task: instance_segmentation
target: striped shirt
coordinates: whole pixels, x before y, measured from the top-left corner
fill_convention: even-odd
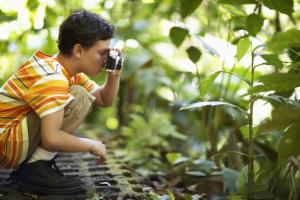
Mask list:
[[[18,165],[26,159],[29,143],[26,115],[29,111],[34,110],[40,118],[49,114],[56,112],[66,106],[74,97],[69,92],[69,85],[81,85],[92,94],[100,87],[95,82],[91,80],[83,73],[79,73],[72,77],[70,77],[65,67],[52,57],[43,53],[38,51],[21,66],[17,70],[4,84],[0,89],[0,167],[13,168]]]

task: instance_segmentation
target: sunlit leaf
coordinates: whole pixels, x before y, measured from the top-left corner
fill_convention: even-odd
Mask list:
[[[170,197],[170,200],[175,200],[174,194],[170,191],[168,189],[168,193]]]
[[[254,0],[219,0],[218,3],[225,4],[239,5],[246,4],[254,4],[258,3]]]
[[[290,156],[296,156],[300,155],[300,148],[298,148],[298,144],[300,140],[300,133],[299,135],[300,126],[299,124],[295,124],[288,128],[286,132],[280,141],[278,153],[279,154],[278,161],[280,165],[280,166],[284,166],[285,163]]]
[[[167,153],[166,158],[167,156],[168,161],[172,164],[174,164],[176,161],[177,160],[182,157],[182,154],[180,153]]]
[[[201,108],[207,106],[231,106],[237,108],[243,112],[247,112],[245,110],[240,107],[233,104],[227,102],[217,101],[210,101],[206,102],[197,102],[183,107],[179,109],[182,110],[186,110],[190,109]]]
[[[196,0],[190,1],[184,0],[180,0],[180,11],[182,18],[185,18],[193,13],[201,3],[204,0]]]
[[[250,85],[250,81],[236,73],[232,72],[222,71],[215,71],[217,72],[213,72],[210,76],[205,77],[205,78],[202,82],[201,80],[200,93],[201,93],[200,96],[202,98],[204,97],[207,91],[212,85],[214,81],[220,73],[227,73],[234,76],[239,78],[239,79],[244,81],[245,82],[249,85]]]
[[[201,56],[201,51],[197,48],[193,46],[190,47],[186,50],[189,58],[192,62],[197,63],[199,60]]]
[[[289,15],[291,15],[294,10],[293,9],[293,0],[262,0],[263,4],[267,7],[271,9],[273,9],[286,14]]]
[[[247,16],[246,23],[246,30],[248,31],[250,35],[255,36],[261,29],[263,25],[264,19],[260,16],[256,14],[249,14],[251,15]]]
[[[249,39],[247,38],[244,38],[240,39],[237,45],[237,59],[238,61],[242,59],[245,55],[249,49],[251,45],[251,43]]]
[[[188,34],[188,30],[184,29],[185,28],[177,27],[175,26],[170,29],[170,31],[169,35],[173,44],[178,47],[181,45],[185,38]]]
[[[285,48],[294,47],[300,47],[300,39],[299,34],[300,36],[300,30],[296,29],[291,29],[285,32],[280,32],[278,33],[266,43],[266,47],[274,52],[279,52],[285,49]]]
[[[205,95],[207,91],[212,84],[216,78],[222,71],[218,71],[213,73],[209,76],[205,77],[205,79],[201,82],[200,91],[201,94],[200,95],[202,99]]]

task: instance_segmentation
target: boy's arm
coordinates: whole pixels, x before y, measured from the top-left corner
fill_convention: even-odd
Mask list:
[[[61,130],[64,113],[64,108],[58,111],[47,115],[41,118],[41,137],[42,145],[50,151],[76,152],[85,152],[89,151],[95,155],[100,156],[104,159],[106,159],[106,155],[105,146],[102,142],[86,138],[81,138],[70,134]]]
[[[117,94],[118,93],[120,77],[120,74],[115,74],[111,72],[108,72],[105,84],[101,87],[94,93],[92,94],[96,97],[95,101],[96,105],[104,107],[108,107],[112,105]]]

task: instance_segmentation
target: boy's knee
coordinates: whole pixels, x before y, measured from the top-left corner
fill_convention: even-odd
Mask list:
[[[74,98],[65,108],[64,113],[65,111],[64,118],[64,124],[71,124],[86,116],[91,110],[95,97],[89,93],[86,89],[81,86],[77,85],[74,85],[70,87],[70,92],[74,97]]]

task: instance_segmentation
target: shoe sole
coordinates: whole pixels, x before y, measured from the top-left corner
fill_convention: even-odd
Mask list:
[[[49,188],[41,187],[34,185],[26,184],[14,181],[17,183],[18,187],[19,190],[24,193],[34,193],[44,195],[54,195],[71,194],[75,194],[80,193],[85,191],[85,189],[83,185],[70,188],[53,189]]]

